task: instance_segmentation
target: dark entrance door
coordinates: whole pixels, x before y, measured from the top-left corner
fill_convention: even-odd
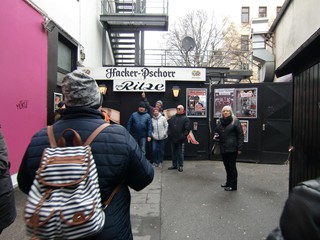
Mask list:
[[[274,83],[270,84],[266,84],[263,88],[260,88],[261,93],[260,94],[260,101],[262,101],[261,118],[261,156],[260,158],[261,162],[270,163],[277,163],[284,162],[287,158],[288,150],[290,142],[291,128],[291,117],[292,87],[291,83]]]

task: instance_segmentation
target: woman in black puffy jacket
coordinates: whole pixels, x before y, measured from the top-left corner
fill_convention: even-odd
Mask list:
[[[130,219],[130,203],[131,199],[129,187],[137,191],[141,190],[152,182],[154,175],[153,167],[145,157],[135,140],[122,125],[111,124],[98,135],[91,144],[92,153],[94,157],[97,169],[102,202],[106,201],[109,197],[114,189],[121,183],[121,189],[114,197],[108,206],[105,210],[105,214],[106,218],[104,228],[98,235],[85,239],[104,240],[129,240],[133,239]],[[73,73],[67,74],[62,83],[62,91],[64,95],[64,100],[66,108],[61,119],[53,124],[53,129],[56,140],[62,131],[68,128],[72,128],[79,133],[83,143],[96,128],[105,123],[104,116],[98,109],[100,106],[100,94],[98,86],[93,78],[79,71],[74,71]],[[50,146],[47,132],[47,128],[43,128],[33,136],[22,161],[17,178],[19,187],[24,193],[28,194],[34,179],[44,149]],[[66,136],[67,147],[72,145],[72,134]]]
[[[217,123],[216,132],[218,135],[220,144],[220,148],[222,157],[226,172],[226,183],[220,186],[227,191],[232,191],[237,190],[237,180],[238,174],[236,166],[236,161],[237,157],[241,152],[244,140],[243,132],[240,121],[235,117],[230,106],[223,107],[221,112],[222,116]]]

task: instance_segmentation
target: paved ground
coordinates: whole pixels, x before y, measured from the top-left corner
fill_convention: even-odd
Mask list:
[[[264,240],[270,231],[277,226],[282,209],[288,194],[288,175],[289,167],[285,165],[275,165],[248,163],[238,163],[238,191],[226,192],[219,185],[225,182],[225,174],[222,162],[218,161],[186,161],[183,173],[166,169],[171,165],[170,161],[165,161],[163,169],[156,168],[155,178],[152,184],[140,192],[131,191],[132,195],[131,217],[134,240],[183,240],[187,239],[194,240]],[[16,203],[19,214],[15,222],[0,235],[0,240],[23,240],[28,239],[24,233],[24,224],[21,216],[26,196],[16,189]]]

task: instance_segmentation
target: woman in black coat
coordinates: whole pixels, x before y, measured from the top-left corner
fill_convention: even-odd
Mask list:
[[[243,145],[244,139],[243,131],[241,125],[240,121],[235,117],[230,106],[223,107],[221,112],[222,116],[219,120],[217,124],[216,133],[218,134],[220,143],[220,148],[222,157],[226,172],[226,183],[220,186],[227,191],[232,191],[237,190],[237,179],[238,175],[236,165],[236,161],[238,154],[241,154],[241,150]]]
[[[16,212],[14,194],[13,189],[10,172],[9,173],[10,164],[8,158],[8,153],[7,146],[2,132],[1,125],[0,128],[0,235],[2,230],[7,227],[14,222],[16,216]]]

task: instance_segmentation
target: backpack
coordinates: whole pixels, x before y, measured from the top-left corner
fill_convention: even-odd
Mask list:
[[[89,137],[83,145],[79,134],[73,129],[69,128],[64,130],[60,136],[57,145],[54,135],[52,126],[48,126],[48,135],[51,147],[46,148],[43,153],[35,178],[28,196],[24,214],[26,225],[27,234],[34,239],[79,239],[99,233],[103,228],[105,221],[105,215],[103,206],[101,202],[101,198],[96,165],[91,150],[90,144],[99,133],[110,124],[106,123],[98,127]],[[65,133],[71,131],[73,134],[73,146],[66,146]],[[108,206],[114,195],[120,190],[120,183],[114,190],[108,200],[103,203]]]

